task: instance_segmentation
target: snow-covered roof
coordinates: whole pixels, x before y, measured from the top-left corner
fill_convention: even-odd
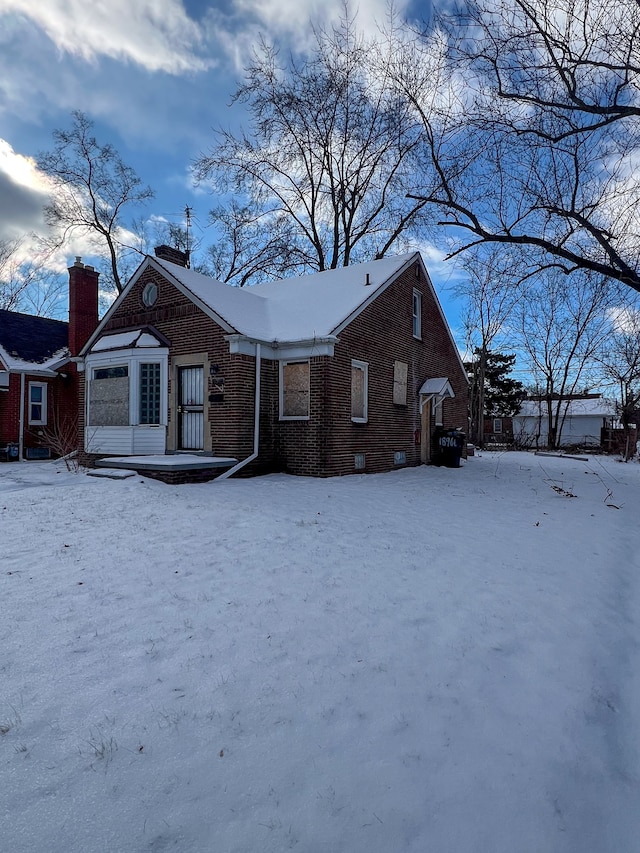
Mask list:
[[[305,341],[334,335],[360,309],[372,299],[408,264],[419,257],[417,253],[410,253],[318,273],[241,288],[222,283],[194,271],[158,258],[150,259],[177,281],[202,303],[225,321],[230,330],[261,341]]]
[[[135,329],[113,334],[105,335],[99,338],[91,348],[91,352],[105,351],[105,350],[129,348],[142,347],[159,347],[163,345],[154,335],[143,329]]]
[[[0,309],[0,359],[9,371],[36,373],[47,373],[57,367],[68,354],[68,323],[61,321]]]
[[[615,414],[615,406],[612,402],[601,397],[592,397],[588,398],[578,399],[561,402],[560,414],[571,418],[589,416],[600,417],[608,417]],[[531,400],[524,400],[516,417],[534,417],[545,416],[547,411],[547,401]],[[553,400],[552,405],[552,411],[556,411],[558,400]]]
[[[423,396],[436,397],[455,397],[452,387],[448,378],[446,377],[435,378],[427,379],[420,388],[419,394]]]

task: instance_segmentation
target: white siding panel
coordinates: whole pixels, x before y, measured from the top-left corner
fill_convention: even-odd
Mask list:
[[[133,428],[133,453],[136,455],[151,455],[164,454],[166,447],[166,427],[162,426],[137,426]]]
[[[112,455],[149,455],[164,454],[166,447],[166,426],[130,426],[126,427],[87,427],[86,450],[90,453],[102,453]]]
[[[109,427],[91,426],[86,428],[86,438],[85,442],[87,452],[92,453],[101,453],[113,455],[131,455],[133,452],[133,427],[128,426],[120,427]]]

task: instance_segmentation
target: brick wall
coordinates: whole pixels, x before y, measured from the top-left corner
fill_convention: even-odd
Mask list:
[[[24,388],[24,423],[23,444],[24,448],[34,448],[53,445],[48,435],[54,432],[62,438],[62,433],[68,434],[69,451],[79,446],[76,428],[78,413],[77,397],[78,393],[77,373],[74,365],[66,365],[64,373],[52,378],[48,378],[36,375],[25,375]],[[17,374],[10,374],[9,390],[0,394],[0,445],[19,442],[20,405],[20,395],[21,377]],[[29,425],[29,382],[45,383],[47,387],[47,425]],[[52,453],[56,453],[55,448],[51,447]]]
[[[311,359],[311,416],[309,421],[283,422],[278,423],[279,441],[288,471],[301,474],[332,475],[354,472],[354,454],[364,452],[367,472],[391,470],[394,466],[394,451],[405,451],[408,466],[420,463],[420,446],[416,444],[415,435],[421,429],[418,392],[426,378],[449,377],[456,398],[444,401],[443,418],[445,427],[467,429],[467,385],[465,376],[423,271],[418,279],[413,267],[399,278],[340,334],[334,357]],[[351,421],[351,359],[368,362],[368,423],[362,424]],[[407,406],[393,404],[393,374],[395,360],[408,364]],[[422,293],[422,340],[414,339],[412,333],[412,295],[415,288]]]
[[[366,453],[366,471],[385,471],[394,467],[394,451],[405,451],[408,466],[420,463],[420,449],[414,437],[421,430],[417,390],[428,377],[448,376],[456,396],[444,403],[444,423],[451,427],[467,427],[467,382],[423,271],[419,279],[413,267],[396,280],[341,333],[334,355],[310,358],[310,418],[306,421],[279,421],[279,362],[263,358],[261,369],[260,453],[258,459],[243,470],[243,475],[282,470],[290,473],[321,476],[354,472],[354,453]],[[206,353],[205,384],[211,390],[216,379],[224,378],[224,399],[220,402],[210,402],[205,409],[205,429],[210,431],[212,453],[244,459],[253,452],[255,361],[252,356],[231,355],[222,329],[159,273],[151,268],[146,270],[106,326],[107,331],[152,325],[170,341],[170,377],[176,359],[196,353]],[[368,423],[358,424],[351,422],[351,359],[368,362]],[[408,365],[407,406],[393,405],[393,372],[396,359]],[[414,288],[422,292],[422,341],[412,337],[412,295]],[[141,292],[150,280],[158,286],[158,299],[151,309],[142,305]]]

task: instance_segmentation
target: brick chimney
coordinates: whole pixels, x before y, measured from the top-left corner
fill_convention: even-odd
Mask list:
[[[99,273],[91,266],[83,264],[80,257],[76,257],[74,265],[68,268],[69,276],[69,347],[71,356],[76,356],[80,351],[98,325],[98,281]]]
[[[189,252],[182,251],[176,248],[165,245],[154,247],[155,256],[162,260],[167,261],[186,268],[189,267]]]

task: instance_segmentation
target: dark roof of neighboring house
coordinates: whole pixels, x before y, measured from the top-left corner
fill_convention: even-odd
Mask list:
[[[68,346],[68,323],[61,321],[0,309],[0,346],[8,356],[25,361],[38,364],[44,362]]]

